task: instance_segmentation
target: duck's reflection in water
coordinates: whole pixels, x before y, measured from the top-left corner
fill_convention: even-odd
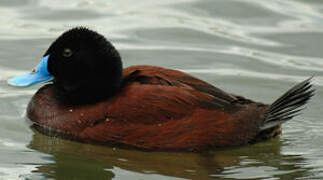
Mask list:
[[[273,177],[285,179],[310,176],[309,168],[304,167],[305,159],[299,155],[285,155],[281,154],[282,143],[280,139],[276,138],[269,141],[242,147],[221,149],[202,153],[162,152],[144,152],[136,150],[131,150],[95,145],[74,142],[58,138],[45,136],[34,130],[34,134],[32,140],[29,145],[29,148],[52,155],[53,163],[38,166],[35,173],[40,173],[47,178],[64,179],[112,179],[115,177],[121,177],[123,172],[129,176],[129,173],[140,174],[149,178],[151,174],[155,174],[162,175],[152,179],[167,179],[165,176],[188,179],[251,179],[249,178],[258,179]],[[259,168],[264,168],[264,174],[259,175]],[[257,174],[253,173],[252,168],[257,168]]]

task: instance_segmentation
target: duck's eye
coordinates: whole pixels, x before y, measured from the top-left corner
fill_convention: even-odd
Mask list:
[[[62,54],[64,57],[68,57],[72,56],[73,53],[71,49],[67,48],[65,48],[62,53]]]

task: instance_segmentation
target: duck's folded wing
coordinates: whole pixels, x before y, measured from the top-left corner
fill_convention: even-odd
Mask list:
[[[208,94],[197,91],[193,89],[187,89],[174,86],[153,85],[149,84],[142,84],[138,82],[134,82],[125,86],[119,94],[109,100],[106,117],[94,125],[83,130],[81,134],[82,139],[95,139],[100,142],[114,143],[150,150],[161,150],[165,149],[180,150],[186,149],[199,150],[212,146],[218,147],[245,144],[255,136],[257,132],[259,117],[257,112],[255,117],[249,118],[257,110],[256,106],[248,108],[248,111],[243,111],[238,115],[234,115],[227,111],[224,104],[214,102],[214,97]]]
[[[124,72],[124,83],[126,84],[130,82],[136,81],[145,84],[150,84],[170,86],[174,86],[179,87],[196,90],[196,91],[210,95],[214,97],[215,101],[221,102],[227,104],[233,103],[238,100],[235,96],[225,92],[218,88],[217,88],[210,84],[206,82],[196,78],[186,73],[180,71],[168,69],[152,66],[132,66],[125,69]]]

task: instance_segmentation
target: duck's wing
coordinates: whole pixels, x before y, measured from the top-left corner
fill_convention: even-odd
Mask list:
[[[194,77],[186,73],[180,71],[168,69],[152,66],[132,66],[125,69],[124,72],[124,84],[130,83],[134,81],[139,82],[143,84],[151,84],[169,86],[173,86],[190,89],[213,96],[214,100],[220,103],[226,104],[230,104],[239,100],[236,96],[230,94],[223,91],[204,81]]]
[[[159,84],[143,83],[137,80],[132,80],[129,84],[124,86],[119,93],[110,98],[106,110],[106,117],[92,124],[94,125],[84,129],[81,134],[82,139],[94,139],[100,142],[107,142],[113,144],[122,144],[127,146],[150,150],[202,150],[211,147],[233,146],[247,143],[253,139],[257,133],[262,120],[261,113],[255,104],[248,105],[248,108],[240,108],[240,111],[234,110],[235,104],[230,105],[226,100],[219,101],[209,94],[198,91],[192,88]],[[150,79],[150,82],[155,82],[155,80]],[[231,111],[240,112],[235,113]]]

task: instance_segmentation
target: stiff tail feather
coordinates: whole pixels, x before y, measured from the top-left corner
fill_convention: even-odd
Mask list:
[[[295,116],[300,114],[300,111],[304,109],[304,107],[303,107],[314,94],[315,89],[312,88],[312,86],[311,81],[312,77],[296,85],[284,94],[273,103],[270,106],[265,117],[265,119],[263,125],[259,128],[262,130],[269,129],[273,127],[277,126],[291,119]]]

